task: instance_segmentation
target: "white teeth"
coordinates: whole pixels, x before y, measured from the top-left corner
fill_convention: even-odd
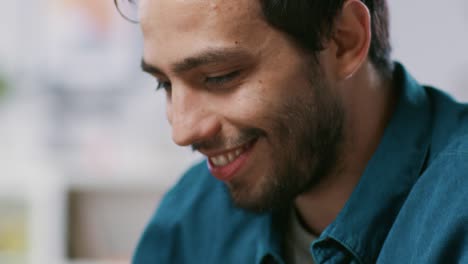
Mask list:
[[[243,153],[244,149],[245,148],[239,148],[234,151],[224,154],[216,156],[210,158],[210,160],[213,164],[214,165],[218,167],[225,166],[232,162]]]
[[[225,157],[227,156],[221,155],[218,157],[218,161],[221,167],[222,166],[227,165],[229,162],[227,158]]]
[[[242,153],[242,149],[237,149],[235,152],[235,157],[237,157]]]
[[[221,156],[213,157],[211,159],[212,163],[216,166],[224,166],[225,162],[226,164],[224,156],[220,155]]]
[[[230,162],[232,162],[235,158],[235,153],[228,153],[227,155],[229,163]]]
[[[210,157],[210,161],[216,166],[219,166],[218,158],[217,157],[213,157],[211,159]]]

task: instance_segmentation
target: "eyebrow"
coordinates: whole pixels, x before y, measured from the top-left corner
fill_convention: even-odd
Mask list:
[[[183,59],[181,62],[177,62],[172,65],[171,70],[176,73],[183,73],[204,65],[220,63],[235,59],[236,60],[247,59],[250,54],[237,48],[220,48],[218,49],[209,49],[198,54],[194,56]],[[143,58],[141,62],[141,67],[143,71],[153,74],[157,74],[164,75],[163,71],[157,67],[148,63]]]
[[[151,65],[148,63],[143,59],[141,61],[141,69],[145,72],[152,74],[156,74],[163,75],[163,74],[162,70],[161,70],[155,66]]]

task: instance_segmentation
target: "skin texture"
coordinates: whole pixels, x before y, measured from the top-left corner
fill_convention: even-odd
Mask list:
[[[367,59],[370,39],[369,14],[366,7],[357,0],[348,0],[336,22],[335,35],[325,43],[326,48],[318,54],[318,62],[314,62],[311,55],[300,48],[283,33],[272,28],[264,19],[258,2],[249,0],[142,0],[140,5],[141,23],[144,36],[144,69],[154,75],[167,93],[167,116],[172,128],[172,136],[175,143],[182,146],[191,146],[208,157],[254,140],[256,140],[248,160],[232,180],[227,183],[235,203],[242,207],[258,211],[281,209],[294,204],[305,224],[312,232],[319,233],[333,220],[348,198],[377,145],[390,114],[393,103],[389,81],[381,79]]]

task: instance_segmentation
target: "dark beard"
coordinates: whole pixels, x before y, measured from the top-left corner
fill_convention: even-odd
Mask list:
[[[343,144],[343,136],[344,111],[339,98],[330,93],[330,88],[320,81],[320,76],[311,80],[310,94],[304,95],[299,98],[293,98],[283,104],[270,121],[274,126],[272,130],[277,134],[275,141],[272,160],[278,160],[267,173],[266,179],[262,179],[260,186],[255,187],[259,190],[252,190],[251,186],[233,183],[228,184],[234,203],[239,207],[256,212],[275,211],[290,208],[296,197],[316,186],[335,169],[339,166],[340,149]],[[260,131],[256,134],[266,135],[264,131]]]

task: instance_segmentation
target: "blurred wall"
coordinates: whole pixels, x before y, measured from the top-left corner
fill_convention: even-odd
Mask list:
[[[460,100],[468,101],[468,0],[454,0],[442,1],[432,0],[418,1],[390,0],[389,4],[391,12],[391,30],[394,53],[394,58],[404,63],[414,76],[422,83],[434,85],[450,93]]]
[[[11,246],[9,241],[27,241],[27,263],[68,263],[67,247],[71,239],[67,234],[82,228],[93,230],[103,224],[110,230],[125,230],[118,220],[119,210],[132,210],[132,201],[112,203],[119,192],[146,200],[134,203],[146,204],[133,213],[131,239],[135,239],[156,206],[158,198],[174,183],[186,167],[201,157],[174,145],[170,138],[170,129],[165,118],[164,99],[163,93],[153,93],[154,80],[140,72],[141,36],[138,26],[127,23],[116,14],[111,0],[23,0],[19,1],[4,1],[0,10],[0,78],[7,79],[8,87],[0,96],[0,203],[0,235],[4,226],[10,226],[11,222],[25,223],[27,229],[8,236],[27,236],[0,242],[0,264],[4,255],[1,247],[22,250],[22,246]],[[420,82],[437,86],[461,100],[468,100],[468,0],[437,1],[433,0],[417,1],[390,0],[391,32],[395,59],[403,63]],[[98,211],[104,215],[85,226],[82,222],[75,224],[67,218],[86,219],[91,213],[74,216],[80,212],[92,212]],[[15,220],[2,223],[2,209],[15,212]],[[124,261],[132,253],[128,246],[119,258]],[[7,257],[11,260],[23,252],[10,252]],[[105,241],[108,237],[99,237],[92,241]],[[69,203],[71,193],[76,203]],[[100,207],[85,207],[88,203]],[[101,219],[115,219],[101,223]]]

